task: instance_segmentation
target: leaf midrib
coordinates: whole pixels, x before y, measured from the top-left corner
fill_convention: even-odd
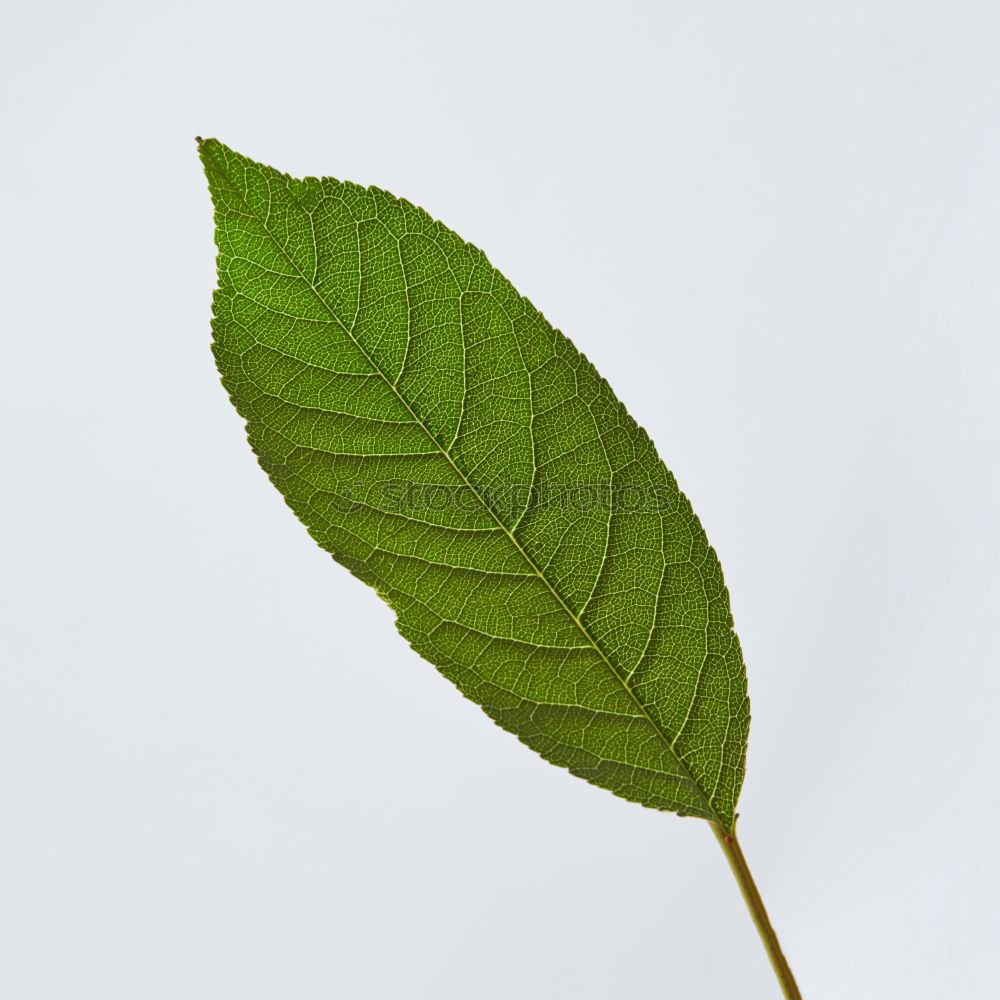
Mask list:
[[[375,373],[382,379],[437,450],[448,462],[457,476],[479,501],[483,509],[504,533],[533,572],[544,584],[578,629],[592,649],[598,654],[639,711],[660,738],[685,777],[696,790],[706,811],[711,814],[711,818],[721,829],[728,829],[688,766],[676,751],[668,735],[651,716],[625,679],[587,628],[508,527],[490,506],[454,460],[449,450],[442,445],[398,389],[396,383],[385,374],[332,307],[310,278],[304,272],[243,194],[230,180],[226,171],[216,168],[216,173],[237,196],[289,264],[306,284],[318,302],[336,324],[340,327]],[[409,299],[407,294],[407,322],[411,321]],[[362,279],[359,242],[359,284]],[[213,141],[209,140],[201,144],[203,149]],[[318,261],[318,250],[314,236],[313,241]]]

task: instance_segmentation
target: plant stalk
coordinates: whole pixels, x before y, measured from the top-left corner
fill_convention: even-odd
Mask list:
[[[714,823],[709,823],[728,861],[765,949],[786,1000],[803,1000],[788,963],[782,951],[778,938],[769,918],[763,902],[734,831],[727,832]]]

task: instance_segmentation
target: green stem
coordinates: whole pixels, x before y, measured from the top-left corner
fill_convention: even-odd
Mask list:
[[[786,1000],[802,1000],[801,994],[780,945],[735,833],[725,831],[715,823],[711,823],[712,828],[736,879]]]

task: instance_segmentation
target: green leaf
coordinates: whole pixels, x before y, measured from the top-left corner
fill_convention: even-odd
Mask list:
[[[548,760],[631,801],[710,819],[730,831],[743,775],[749,720],[745,671],[720,567],[698,520],[650,442],[590,363],[472,246],[412,204],[379,190],[327,178],[295,180],[210,140],[199,143],[216,212],[219,287],[214,296],[214,349],[220,372],[263,468],[317,542],[393,607],[401,634],[490,717]]]

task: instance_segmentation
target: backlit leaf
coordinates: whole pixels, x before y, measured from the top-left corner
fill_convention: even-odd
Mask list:
[[[743,772],[749,722],[745,672],[720,566],[693,511],[649,441],[586,358],[492,267],[483,253],[412,205],[385,192],[331,179],[293,179],[208,139],[199,144],[216,210],[219,286],[214,299],[214,348],[220,372],[262,466],[318,543],[394,608],[399,630],[414,648],[500,724],[548,760],[605,789],[648,806],[706,817],[731,830]]]

